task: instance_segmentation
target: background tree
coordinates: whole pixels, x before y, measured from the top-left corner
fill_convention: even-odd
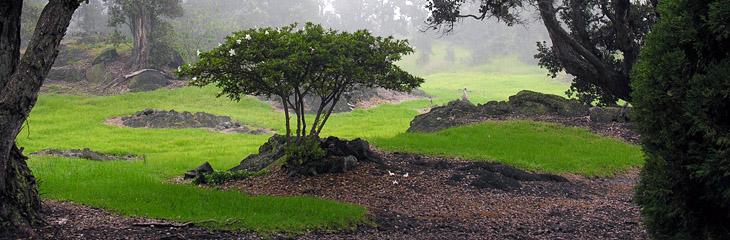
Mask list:
[[[568,94],[577,93],[579,100],[588,103],[598,100],[605,104],[621,99],[629,102],[632,101],[629,74],[637,60],[639,50],[643,47],[645,37],[655,20],[655,1],[605,0],[592,1],[564,0],[557,8],[553,0],[487,0],[473,1],[479,4],[477,11],[464,13],[466,0],[429,0],[427,7],[432,12],[427,21],[432,29],[442,29],[448,32],[453,29],[454,23],[464,18],[484,19],[496,18],[510,25],[525,23],[519,13],[532,6],[536,6],[552,42],[552,47],[538,42],[538,51],[539,65],[549,70],[553,76],[563,70],[575,77]]]
[[[23,1],[23,5],[21,17],[21,48],[25,47],[28,43],[33,34],[35,27],[40,15],[42,8],[45,3],[39,0],[27,0]]]
[[[660,19],[649,36],[633,75],[635,117],[647,158],[636,191],[635,200],[642,208],[644,226],[655,239],[728,239],[730,233],[730,159],[730,57],[730,0],[663,0],[659,6]]]
[[[179,0],[104,0],[110,3],[109,10],[109,22],[110,26],[118,26],[122,24],[128,25],[132,33],[134,41],[132,70],[147,68],[164,64],[153,60],[162,60],[171,59],[169,55],[173,48],[168,44],[172,29],[169,23],[165,21],[164,17],[173,18],[182,16],[184,12]],[[150,58],[155,55],[156,59]]]
[[[81,5],[74,14],[72,21],[68,29],[69,33],[75,33],[73,32],[88,34],[109,34],[114,30],[105,23],[109,17],[102,0],[89,0],[88,3]]]
[[[80,5],[81,0],[50,0],[45,6],[39,17],[37,27],[33,34],[21,61],[20,53],[21,11],[23,4],[23,0],[7,0],[0,3],[0,190],[0,231],[5,236],[10,236],[18,232],[32,235],[32,226],[41,222],[40,211],[41,205],[36,181],[25,163],[26,157],[22,155],[22,150],[16,146],[15,140],[37,99],[38,92],[58,53],[56,49],[64,35],[74,12]]]
[[[357,87],[379,87],[402,91],[409,91],[422,83],[423,79],[412,76],[394,64],[403,55],[413,51],[406,41],[373,36],[366,30],[360,30],[353,33],[326,30],[320,25],[308,23],[303,27],[298,29],[296,24],[280,28],[267,28],[251,29],[234,33],[224,44],[209,52],[201,53],[199,62],[190,66],[183,66],[179,74],[193,76],[191,84],[201,86],[214,83],[222,89],[218,96],[225,95],[234,100],[240,100],[242,95],[274,95],[280,98],[285,110],[287,136],[292,136],[289,112],[293,110],[297,118],[296,136],[300,137],[309,136],[318,136],[337,102],[343,93]],[[304,98],[309,95],[318,97],[321,101],[311,125],[311,129],[307,129]]]

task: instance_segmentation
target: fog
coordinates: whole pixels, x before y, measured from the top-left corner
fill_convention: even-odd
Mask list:
[[[438,42],[445,46],[450,55],[454,49],[463,49],[470,53],[469,60],[461,61],[470,64],[482,64],[497,56],[517,56],[520,60],[532,64],[536,62],[532,57],[536,52],[536,42],[548,40],[547,32],[533,12],[527,9],[521,14],[526,23],[510,27],[493,19],[478,20],[472,19],[463,19],[454,25],[451,31],[429,29],[424,22],[429,15],[425,0],[266,0],[259,1],[242,0],[183,0],[184,16],[172,19],[165,19],[173,29],[176,49],[181,52],[188,62],[196,62],[195,56],[189,53],[213,48],[233,31],[259,27],[275,27],[288,25],[294,23],[314,22],[336,30],[353,31],[360,29],[369,29],[374,35],[387,36],[392,35],[400,39],[408,39],[419,57],[419,63],[428,63],[434,43]],[[102,0],[90,0],[88,4],[82,4],[75,14],[69,29],[69,34],[97,34],[108,35],[114,31],[113,27],[108,26],[108,7],[110,3]],[[116,29],[131,39],[128,27],[122,25]],[[29,1],[41,5],[44,1]]]

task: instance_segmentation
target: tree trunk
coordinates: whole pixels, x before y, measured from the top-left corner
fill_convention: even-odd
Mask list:
[[[132,17],[130,25],[134,40],[134,48],[133,53],[134,61],[132,66],[132,70],[144,69],[149,67],[150,48],[151,42],[150,36],[152,32],[152,24],[153,18],[152,11],[146,7],[142,3],[138,3],[138,15]]]
[[[0,40],[2,44],[0,48],[0,95],[0,230],[10,236],[17,234],[26,235],[33,235],[32,227],[40,222],[40,199],[38,195],[36,181],[25,163],[25,158],[15,144],[15,139],[37,100],[38,92],[54,61],[58,54],[57,49],[68,27],[71,17],[80,4],[80,0],[51,0],[43,10],[32,38],[21,61],[17,52],[20,44],[19,36],[20,18],[19,14],[5,14],[15,12],[20,13],[22,9],[22,1],[15,0],[0,2],[0,11],[3,15],[0,19]]]

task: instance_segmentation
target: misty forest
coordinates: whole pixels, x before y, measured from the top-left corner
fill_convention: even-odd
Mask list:
[[[218,0],[2,0],[0,8],[0,239],[730,239],[730,19],[730,0]]]

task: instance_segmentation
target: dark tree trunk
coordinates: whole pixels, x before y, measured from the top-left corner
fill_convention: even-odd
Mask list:
[[[130,17],[130,28],[133,34],[134,42],[134,50],[133,54],[134,60],[132,67],[132,70],[144,69],[149,67],[149,62],[151,42],[150,36],[152,32],[153,12],[141,3],[138,3],[137,8],[138,8],[137,15]]]
[[[556,16],[556,10],[553,4],[553,0],[538,0],[538,7],[542,18],[551,39],[558,60],[568,73],[588,79],[594,84],[603,88],[613,95],[628,102],[631,102],[631,95],[630,80],[628,74],[628,68],[623,71],[618,71],[599,57],[593,49],[589,49],[578,40],[569,34],[561,25]],[[628,12],[627,8],[624,12],[619,12],[620,21],[617,27],[619,32],[623,34],[626,39],[632,39],[630,35],[630,29],[622,29],[629,27],[627,20]],[[635,53],[634,47],[621,47],[626,50],[627,64],[630,62],[635,62]],[[623,7],[625,4],[616,4],[616,6]],[[624,42],[618,44],[630,44],[630,42]],[[580,31],[577,38],[580,38]]]
[[[73,13],[80,4],[80,0],[51,0],[43,10],[34,33],[23,57],[22,61],[19,60],[20,32],[20,19],[19,14],[22,9],[22,1],[16,0],[0,2],[0,11],[2,15],[0,19],[0,39],[1,43],[0,52],[0,100],[0,227],[3,233],[24,235],[33,233],[32,227],[40,222],[40,199],[38,195],[36,182],[25,162],[25,158],[15,144],[15,139],[37,100],[37,94],[58,53],[57,48],[66,31]]]

